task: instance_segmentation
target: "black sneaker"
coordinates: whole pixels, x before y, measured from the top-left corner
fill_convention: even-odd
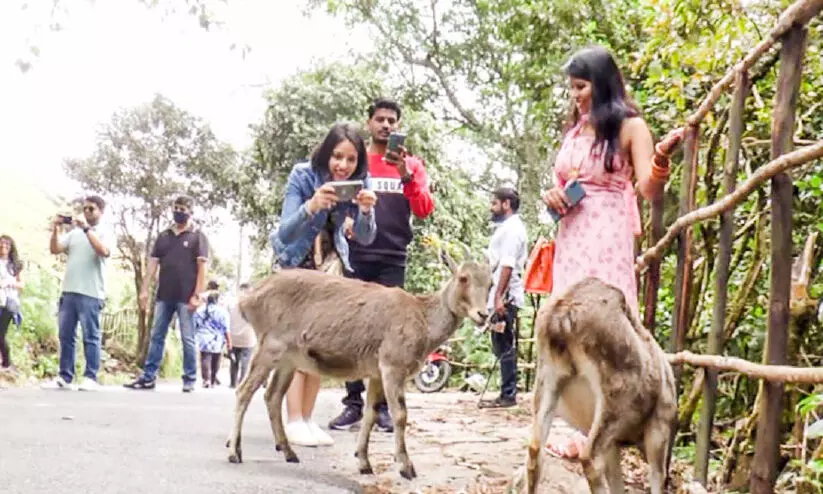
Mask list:
[[[329,423],[329,429],[336,430],[350,430],[352,427],[360,422],[362,418],[362,410],[352,407],[346,407],[343,412]]]
[[[191,382],[185,382],[183,383],[182,392],[185,393],[189,393],[193,391],[194,391],[195,386],[195,382],[193,381],[189,381]]]
[[[149,380],[141,376],[134,381],[130,383],[124,384],[125,388],[136,390],[150,390],[155,388],[156,384],[155,380]]]
[[[495,398],[494,400],[485,400],[480,402],[479,408],[507,408],[517,406],[517,402],[515,397],[501,397],[503,396]]]
[[[388,409],[384,407],[379,409],[376,421],[377,429],[382,432],[391,433],[394,431],[393,421],[389,413]]]

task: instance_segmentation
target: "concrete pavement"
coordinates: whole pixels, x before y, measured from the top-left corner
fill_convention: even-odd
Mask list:
[[[105,387],[101,392],[47,391],[34,388],[0,389],[0,490],[13,493],[198,493],[340,493],[363,492],[357,483],[331,470],[332,448],[295,448],[301,460],[300,465],[286,464],[281,454],[275,452],[261,391],[257,393],[246,417],[243,439],[244,464],[229,464],[224,445],[230,429],[234,406],[234,393],[225,387],[182,394],[178,383],[160,385],[156,391],[131,391],[118,387]],[[316,415],[323,425],[339,408],[339,395],[321,393]]]

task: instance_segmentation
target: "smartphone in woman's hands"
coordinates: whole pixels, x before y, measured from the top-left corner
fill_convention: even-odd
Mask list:
[[[577,205],[585,196],[585,191],[580,183],[576,180],[571,180],[566,186],[564,190],[569,202],[568,210]],[[558,212],[551,207],[547,207],[549,213],[555,222],[558,222],[564,215]]]

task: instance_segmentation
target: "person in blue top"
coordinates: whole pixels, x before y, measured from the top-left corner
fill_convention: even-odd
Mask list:
[[[201,365],[201,373],[203,381],[203,388],[209,388],[217,385],[217,373],[219,372],[224,345],[229,352],[232,346],[230,331],[229,315],[227,310],[218,304],[218,293],[216,289],[208,293],[206,304],[197,309],[193,316],[193,323],[196,339],[200,353]]]
[[[364,142],[354,126],[347,124],[335,124],[315,152],[309,162],[295,165],[288,178],[279,226],[269,237],[275,253],[275,269],[301,268],[335,271],[327,268],[329,258],[343,267],[339,271],[352,272],[349,256],[349,240],[365,246],[373,242],[376,234],[374,207],[377,197],[371,189],[368,173],[367,155]],[[296,371],[286,396],[288,416],[286,434],[292,444],[311,446],[334,444],[332,438],[311,419],[320,384],[319,376]],[[363,180],[364,186],[351,202],[340,201],[329,181]]]

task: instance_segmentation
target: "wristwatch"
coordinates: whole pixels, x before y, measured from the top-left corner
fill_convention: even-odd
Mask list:
[[[400,181],[401,181],[402,184],[406,184],[412,181],[413,179],[413,173],[409,173],[407,177],[401,177]]]
[[[85,227],[83,227],[82,230],[84,234],[87,234],[91,227],[87,226]]]

